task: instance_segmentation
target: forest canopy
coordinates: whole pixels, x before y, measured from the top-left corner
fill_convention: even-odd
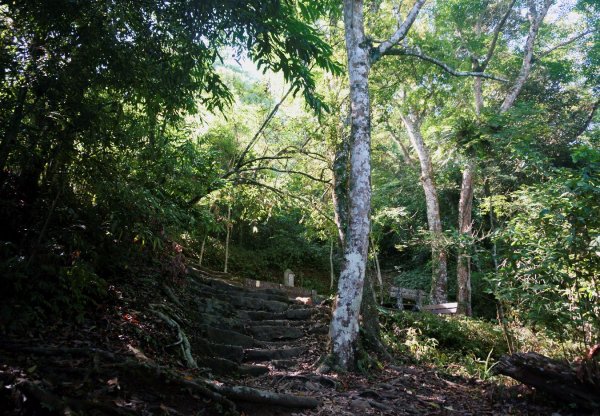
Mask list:
[[[596,1],[509,1],[467,0],[399,2],[377,1],[336,2],[299,0],[157,1],[33,0],[2,2],[0,6],[0,249],[0,331],[15,331],[56,316],[84,319],[107,295],[115,282],[145,277],[174,283],[185,273],[185,259],[243,276],[278,281],[288,267],[297,272],[297,283],[326,295],[338,293],[337,303],[356,309],[357,321],[364,285],[378,305],[390,305],[389,286],[425,291],[433,304],[457,301],[459,314],[541,329],[563,340],[574,340],[582,348],[600,342],[600,174],[599,127],[600,7]],[[356,283],[345,304],[341,292]]]

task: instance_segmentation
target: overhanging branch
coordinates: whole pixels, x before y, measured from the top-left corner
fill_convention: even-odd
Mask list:
[[[239,178],[237,182],[239,184],[260,187],[271,191],[280,196],[285,197],[303,202],[312,206],[313,209],[318,213],[325,219],[335,225],[335,221],[321,209],[317,206],[317,204],[307,199],[291,193],[283,191],[274,187],[252,179],[246,178]]]
[[[372,49],[371,54],[372,55],[371,60],[373,64],[377,60],[384,55],[392,48],[405,38],[426,0],[416,0],[411,10],[408,14],[406,18],[399,27],[389,39],[383,42],[378,46]]]
[[[595,32],[595,29],[589,29],[570,38],[540,53],[537,57],[539,59],[548,55],[560,48],[567,46],[586,36]]]
[[[275,167],[269,166],[260,166],[258,167],[252,167],[238,170],[241,172],[248,172],[267,171],[271,171],[279,173],[295,174],[303,176],[313,181],[322,183],[326,184],[330,184],[330,181],[320,178],[318,178],[305,172],[293,170],[284,169],[280,169]]]
[[[478,77],[503,82],[508,82],[507,79],[497,76],[481,72],[465,71],[459,71],[449,66],[449,65],[438,59],[422,53],[420,50],[408,48],[392,48],[387,51],[385,55],[406,56],[414,56],[424,61],[429,62],[439,67],[452,75],[462,77]]]

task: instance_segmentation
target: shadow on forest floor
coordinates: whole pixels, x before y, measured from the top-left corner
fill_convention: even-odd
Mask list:
[[[534,415],[571,414],[566,410],[550,405],[547,399],[522,386],[506,387],[478,380],[444,375],[430,366],[388,364],[366,375],[348,374],[315,374],[316,363],[325,352],[330,311],[328,306],[307,304],[289,297],[282,290],[245,288],[223,274],[192,267],[184,280],[163,286],[152,279],[140,279],[134,284],[126,282],[111,288],[111,298],[94,312],[93,317],[80,324],[54,322],[24,336],[9,335],[0,340],[0,409],[3,415],[179,415],[212,414],[279,415],[292,414],[315,415],[498,415],[507,414]]]

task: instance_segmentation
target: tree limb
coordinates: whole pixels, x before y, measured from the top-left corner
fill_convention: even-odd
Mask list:
[[[440,60],[423,53],[419,50],[410,48],[394,48],[387,51],[385,55],[408,56],[413,56],[425,61],[432,63],[452,75],[462,77],[477,77],[489,79],[502,82],[508,82],[507,79],[481,72],[467,71],[460,71],[456,70]]]
[[[276,104],[268,115],[263,122],[260,127],[257,131],[244,150],[237,159],[233,166],[234,166],[233,170],[240,167],[243,163],[244,159],[248,153],[254,145],[258,139],[260,135],[277,112],[280,107],[292,91],[295,85],[291,85],[287,91],[277,104]]]
[[[409,30],[416,19],[417,16],[424,4],[426,0],[416,0],[411,10],[404,21],[400,26],[388,40],[383,42],[371,51],[371,59],[372,63],[376,61],[387,52],[405,38]]]
[[[536,56],[539,59],[544,57],[550,54],[556,50],[569,45],[586,36],[595,32],[595,29],[590,29],[578,34],[564,41],[559,43]]]
[[[501,20],[498,24],[494,29],[492,40],[484,61],[481,63],[480,67],[481,71],[484,71],[489,63],[492,57],[496,47],[498,38],[501,31],[505,24],[516,1],[517,0],[512,0],[509,5],[508,9]]]
[[[244,169],[240,169],[239,172],[254,172],[263,170],[267,170],[276,172],[280,173],[297,174],[305,177],[314,181],[326,184],[330,184],[330,181],[325,180],[321,178],[318,178],[307,173],[300,171],[283,169],[279,169],[271,166],[261,166],[257,167],[253,167]]]
[[[275,193],[280,196],[289,198],[293,199],[312,205],[312,208],[317,212],[325,219],[333,224],[336,224],[333,218],[332,218],[315,205],[316,204],[308,200],[297,195],[292,194],[281,190],[271,186],[254,180],[249,178],[239,178],[237,181],[238,184],[242,184],[260,187],[267,189]]]
[[[534,1],[529,1],[529,14],[530,26],[528,35],[525,46],[525,51],[520,71],[512,87],[500,107],[500,113],[504,113],[511,108],[524,85],[529,75],[531,68],[533,56],[533,50],[539,29],[552,3],[552,0],[545,0],[541,10],[537,10]]]

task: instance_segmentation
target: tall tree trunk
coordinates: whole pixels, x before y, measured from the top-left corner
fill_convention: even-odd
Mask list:
[[[229,248],[230,241],[231,227],[231,205],[228,206],[228,211],[226,227],[226,232],[225,251],[224,268],[224,272],[227,273],[228,271]]]
[[[344,23],[350,87],[351,115],[350,166],[349,189],[349,214],[344,257],[338,285],[338,293],[330,327],[331,345],[331,354],[333,365],[346,370],[354,363],[356,343],[359,329],[359,316],[364,282],[368,248],[368,237],[370,229],[370,203],[371,199],[370,176],[370,103],[368,87],[369,65],[369,48],[364,35],[363,0],[344,0]]]
[[[471,294],[471,281],[470,258],[468,252],[468,248],[461,244],[458,251],[457,268],[457,278],[458,292],[457,296],[458,306],[458,313],[470,316],[472,315]],[[459,204],[459,222],[458,226],[460,234],[468,239],[471,235],[472,227],[473,177],[474,179],[474,165],[473,161],[469,161],[463,172],[461,190]]]
[[[411,143],[418,155],[421,169],[421,181],[425,195],[428,224],[431,235],[432,259],[432,266],[431,301],[436,304],[447,302],[447,282],[448,278],[447,269],[447,255],[446,250],[442,241],[442,230],[439,203],[433,175],[433,169],[429,152],[424,142],[420,129],[419,121],[416,116],[409,114],[401,116],[408,133]]]
[[[462,237],[466,237],[463,242],[467,242],[472,235],[472,210],[474,190],[475,162],[473,159],[469,159],[462,173],[461,190],[458,209],[458,231]],[[457,295],[458,307],[457,313],[472,317],[471,286],[471,276],[470,257],[468,253],[469,249],[461,244],[458,248],[457,265],[457,281],[458,291]],[[473,86],[475,113],[479,119],[484,105],[482,85],[482,79],[479,77],[475,77]],[[478,72],[483,70],[478,60],[474,59],[472,63],[472,70]]]

